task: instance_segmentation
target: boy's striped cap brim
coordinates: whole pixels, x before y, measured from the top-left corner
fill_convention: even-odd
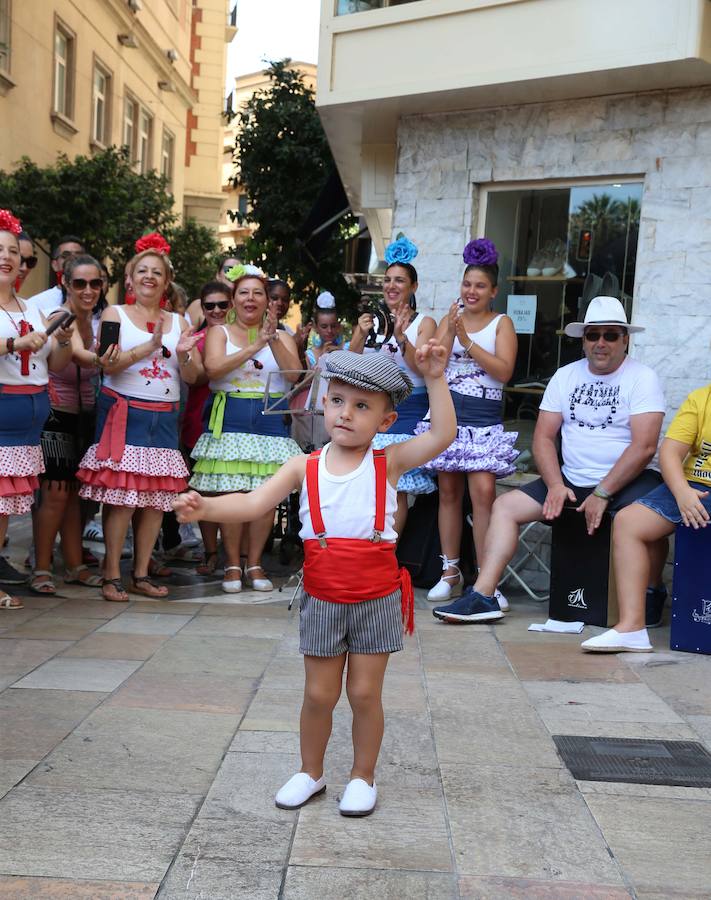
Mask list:
[[[333,378],[367,391],[384,392],[390,395],[395,406],[401,403],[410,396],[413,389],[413,383],[394,361],[377,353],[359,354],[345,349],[328,354],[325,365],[326,369],[322,374],[323,379]]]

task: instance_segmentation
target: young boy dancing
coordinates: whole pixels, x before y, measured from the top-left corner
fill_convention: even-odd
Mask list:
[[[403,622],[414,628],[413,597],[408,573],[398,568],[395,553],[396,534],[393,525],[397,502],[396,486],[401,475],[438,455],[455,438],[456,422],[451,396],[443,375],[447,360],[446,350],[432,339],[416,351],[417,364],[428,389],[431,412],[431,430],[404,442],[374,452],[370,444],[376,433],[386,431],[398,417],[393,408],[409,396],[413,385],[394,362],[377,354],[363,356],[346,350],[330,353],[323,376],[329,380],[324,405],[325,427],[332,440],[320,452],[292,458],[268,481],[251,493],[205,498],[191,491],[176,498],[174,505],[179,521],[245,522],[258,519],[293,491],[300,491],[301,536],[304,541],[304,594],[300,610],[300,651],[304,654],[305,687],[300,724],[302,768],[276,794],[276,806],[295,810],[326,789],[322,765],[332,726],[332,714],[341,693],[343,674],[347,662],[346,690],[353,714],[352,732],[354,755],[351,777],[339,804],[341,815],[364,816],[371,814],[378,798],[374,775],[383,734],[382,684],[390,653],[403,649]]]

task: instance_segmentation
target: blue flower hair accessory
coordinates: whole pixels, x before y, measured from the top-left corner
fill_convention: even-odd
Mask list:
[[[390,265],[411,263],[414,258],[418,256],[418,249],[414,243],[400,233],[395,241],[391,242],[385,249],[384,260]]]
[[[485,238],[481,238],[470,241],[465,247],[463,253],[463,259],[466,265],[471,266],[492,266],[497,264],[498,260],[498,252],[493,242]]]

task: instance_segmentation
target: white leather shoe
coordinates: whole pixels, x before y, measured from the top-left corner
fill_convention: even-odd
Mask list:
[[[374,781],[371,787],[364,779],[356,778],[350,781],[344,791],[339,804],[339,810],[342,816],[357,817],[363,817],[371,814],[375,807],[377,799],[377,788]]]
[[[274,587],[273,583],[267,578],[250,578],[249,573],[254,570],[260,570],[262,566],[251,566],[245,568],[245,573],[248,577],[248,584],[254,591],[268,592],[272,591]]]
[[[463,581],[463,577],[458,566],[459,558],[448,559],[446,555],[441,555],[443,566],[442,571],[446,572],[449,567],[456,569],[456,574],[442,577],[430,590],[427,595],[428,600],[437,602],[449,600],[452,596],[458,596],[461,592]]]
[[[299,772],[287,781],[277,793],[275,799],[276,806],[283,809],[295,809],[301,807],[313,797],[322,793],[327,789],[324,776],[317,780],[312,779],[308,773]]]
[[[580,645],[584,651],[613,653],[622,652],[649,652],[653,650],[646,628],[638,631],[624,633],[616,631],[614,628],[585,641]]]
[[[227,566],[224,570],[224,574],[225,576],[221,586],[223,591],[227,593],[236,593],[242,591],[242,582],[241,578],[242,572],[241,568],[237,566]],[[228,573],[235,572],[239,573],[239,577],[235,578],[228,577]]]

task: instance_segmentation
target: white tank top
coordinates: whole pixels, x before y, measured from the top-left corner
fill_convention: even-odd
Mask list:
[[[456,335],[453,345],[445,376],[451,390],[460,393],[475,396],[485,396],[489,399],[491,391],[499,391],[498,396],[492,399],[500,399],[500,393],[503,383],[497,380],[487,373],[480,365],[468,355]],[[496,347],[496,333],[498,324],[503,314],[499,314],[493,318],[486,327],[476,333],[467,333],[470,340],[488,352],[494,354]]]
[[[363,353],[375,352],[379,352],[395,362],[410,378],[414,387],[422,387],[426,384],[424,378],[407,364],[393,335],[388,341],[383,343],[378,351],[373,348],[365,348]],[[425,316],[423,313],[418,313],[407,328],[404,333],[412,347],[416,346],[419,327],[421,322]]]
[[[7,385],[47,385],[49,376],[47,360],[51,350],[51,339],[36,353],[32,353],[29,358],[29,375],[21,375],[21,358],[18,352],[0,355],[0,384]],[[46,331],[39,308],[30,306],[25,302],[25,310],[21,312],[17,311],[0,310],[0,339],[13,338],[17,340],[20,336],[21,321],[24,319],[29,322],[34,330],[40,332]]]
[[[209,382],[210,391],[220,391],[255,394],[262,395],[266,392],[267,380],[270,373],[274,373],[269,380],[269,391],[271,395],[282,394],[286,392],[286,382],[281,374],[279,366],[271,351],[267,344],[250,359],[227,374]],[[224,331],[226,338],[225,355],[236,353],[243,349],[234,344],[231,339],[229,329],[225,326],[220,326]]]
[[[326,537],[360,539],[370,540],[373,535],[375,519],[375,472],[372,448],[366,452],[360,465],[353,471],[344,475],[331,475],[327,469],[327,458],[330,442],[322,449],[319,459],[318,481],[322,515],[326,531]],[[397,490],[387,481],[385,527],[381,536],[382,541],[397,542],[397,535],[394,529],[394,518],[397,507]],[[300,494],[300,507],[299,514],[301,522],[300,537],[304,540],[316,538],[310,515],[305,477]]]
[[[160,347],[155,350],[146,358],[138,360],[122,372],[112,376],[109,369],[105,370],[104,385],[122,395],[147,400],[177,402],[180,398],[180,383],[179,366],[176,349],[180,336],[180,317],[176,314],[170,313],[170,329],[162,335],[162,345],[170,351],[170,356],[165,358]],[[119,314],[121,326],[119,344],[121,351],[126,352],[150,340],[150,333],[139,328],[133,323],[121,305],[115,307]]]

